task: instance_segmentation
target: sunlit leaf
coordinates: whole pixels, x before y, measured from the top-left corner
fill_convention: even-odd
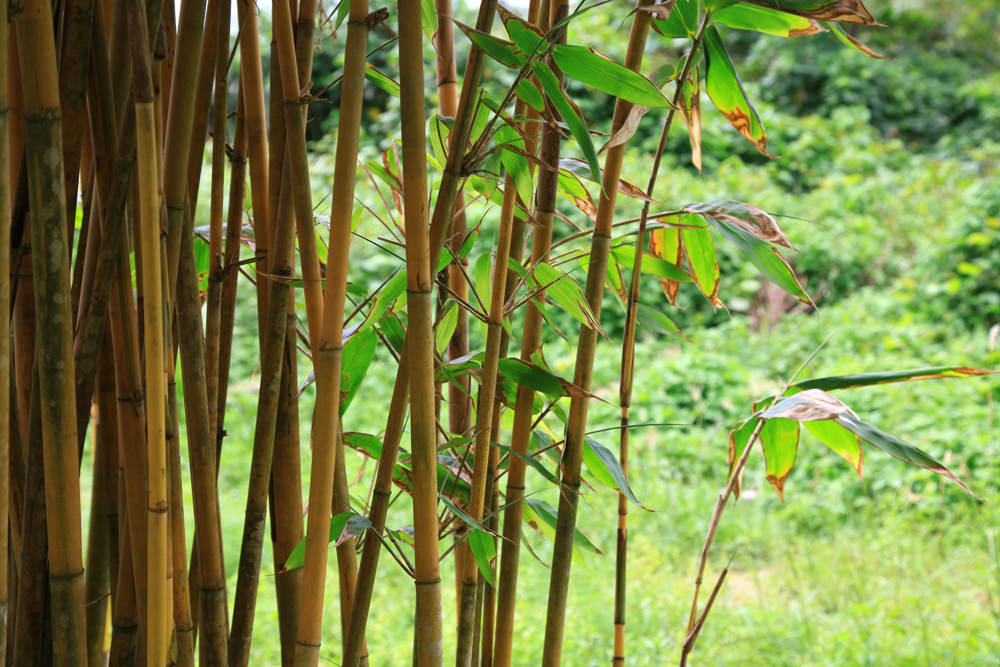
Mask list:
[[[373,83],[390,95],[394,97],[400,97],[400,84],[377,69],[374,65],[366,64],[365,78]]]
[[[534,277],[538,284],[546,288],[548,296],[554,300],[559,306],[583,324],[597,331],[604,332],[590,307],[579,285],[570,277],[560,270],[542,262],[534,268]]]
[[[993,371],[972,368],[964,366],[941,366],[897,371],[875,372],[812,379],[797,383],[793,386],[801,390],[811,389],[820,389],[827,391],[899,382],[935,379],[964,378],[993,374]]]
[[[601,171],[596,152],[587,127],[578,108],[564,92],[557,78],[546,64],[542,62],[535,62],[532,66],[533,71],[551,103],[569,128],[581,151],[585,157],[594,180],[600,183]]]
[[[746,2],[740,2],[717,11],[712,16],[712,22],[721,24],[738,29],[756,31],[777,36],[788,37],[804,36],[818,33],[824,30],[815,20],[809,18],[779,11],[763,6],[750,4]]]
[[[683,258],[683,245],[681,240],[680,229],[667,227],[662,227],[651,230],[648,243],[650,254],[666,265],[674,267],[681,273],[685,273],[679,268]],[[679,292],[679,285],[681,281],[677,278],[672,278],[668,276],[659,276],[661,287],[670,304],[674,305]],[[644,260],[643,266],[645,270],[646,264]]]
[[[547,480],[557,485],[559,484],[559,479],[536,458],[528,455],[522,454],[506,446],[494,444],[502,451],[518,458],[519,458],[542,475]]]
[[[533,188],[532,176],[528,160],[519,152],[505,149],[500,152],[500,157],[504,167],[512,179],[516,190],[522,201],[526,203],[532,202]],[[508,125],[503,125],[496,132],[495,137],[496,145],[502,148],[506,146],[515,147],[523,151],[525,147],[524,142],[516,130]]]
[[[551,539],[554,537],[557,523],[558,511],[542,501],[534,498],[525,498],[525,519],[541,534]],[[592,552],[600,555],[604,554],[577,528],[574,535],[574,546],[583,550]]]
[[[714,220],[723,220],[736,225],[763,240],[790,249],[795,250],[777,223],[771,215],[758,207],[741,202],[730,200],[715,200],[706,202],[686,205],[684,209],[689,212],[696,213]]]
[[[435,35],[437,31],[438,19],[436,8],[434,0],[421,0],[422,30],[429,43],[433,43]],[[349,4],[348,0],[341,0],[345,4]]]
[[[445,310],[438,320],[435,330],[435,346],[439,354],[443,354],[456,328],[458,320],[458,306],[454,301],[450,301],[445,307]]]
[[[906,462],[942,475],[952,480],[963,489],[978,500],[982,500],[971,491],[968,486],[943,464],[922,451],[883,431],[872,425],[845,414],[836,421],[843,426],[871,444],[896,458]]]
[[[788,475],[794,466],[797,454],[800,427],[798,422],[790,419],[777,418],[768,420],[761,429],[760,437],[766,464],[766,475],[767,479],[775,489],[783,501],[783,487]]]
[[[499,372],[507,378],[518,384],[538,392],[553,396],[568,396],[582,398],[598,398],[593,394],[565,379],[557,376],[535,364],[512,358],[499,359]]]
[[[330,524],[330,543],[337,546],[351,537],[359,535],[372,526],[371,522],[366,518],[351,512],[345,512],[331,517]],[[296,546],[286,560],[283,572],[304,566],[306,538],[303,538]]]
[[[684,336],[680,329],[663,313],[644,303],[639,302],[637,312],[637,319],[638,323],[651,329],[656,332],[674,336],[690,342],[688,338]]]
[[[537,28],[508,10],[501,5],[497,5],[497,11],[512,41],[521,49],[522,53],[526,56],[536,53],[543,47],[544,37]]]
[[[454,22],[473,44],[494,60],[507,67],[514,69],[520,69],[527,63],[526,59],[515,44],[455,21]]]
[[[652,275],[662,279],[671,280],[679,282],[695,282],[694,278],[678,266],[648,253],[643,256],[642,269],[643,274]],[[635,247],[628,245],[620,245],[612,248],[612,254],[617,261],[627,267],[634,266]],[[681,230],[662,230],[677,232]]]
[[[721,276],[714,244],[711,233],[706,227],[699,229],[682,229],[683,248],[699,288],[714,306],[721,305],[717,295]]]
[[[563,45],[555,45],[552,50],[553,58],[560,69],[567,75],[589,86],[623,100],[652,108],[664,108],[669,106],[669,102],[657,88],[646,78],[618,62],[594,50],[583,46]]]
[[[813,421],[803,423],[807,430],[821,442],[848,461],[863,480],[864,456],[860,437],[834,421]]]
[[[374,358],[378,337],[371,328],[360,331],[351,336],[343,348],[340,395],[340,416],[344,415],[357,393]]]
[[[747,96],[740,78],[717,29],[710,25],[705,32],[706,76],[706,90],[715,105],[727,120],[762,154],[772,157],[767,151],[767,138],[765,130],[755,109]]]
[[[561,158],[559,162],[559,167],[571,173],[580,178],[600,183],[595,180],[593,174],[588,168],[587,163],[575,158]],[[652,201],[641,188],[623,179],[619,179],[618,191],[622,194],[641,201]],[[603,174],[603,170],[599,173]]]
[[[492,562],[497,556],[495,545],[494,538],[482,530],[477,529],[472,531],[468,534],[468,538],[470,547],[479,569],[487,583],[491,586],[495,586],[494,577],[494,573],[492,567]]]
[[[819,21],[831,21],[869,25],[875,25],[877,22],[860,0],[745,0],[753,4],[791,14],[813,19]]]
[[[516,96],[526,103],[531,108],[540,113],[544,111],[544,98],[541,92],[535,84],[530,79],[521,79],[516,86],[515,91]]]
[[[728,461],[729,459],[729,473],[727,479],[731,479],[734,473],[736,464],[743,455],[751,437],[757,425],[758,420],[751,419],[739,424],[730,431],[729,438]],[[743,471],[741,468],[738,478],[734,487],[733,492],[737,499],[741,496],[742,480]]]
[[[611,488],[619,490],[631,502],[637,506],[646,509],[637,499],[617,458],[610,450],[600,443],[590,438],[585,438],[583,460],[590,472],[602,483]]]
[[[654,19],[653,25],[658,32],[667,37],[679,38],[686,37],[693,37],[697,34],[699,18],[699,0],[678,0],[675,5],[667,20]]]

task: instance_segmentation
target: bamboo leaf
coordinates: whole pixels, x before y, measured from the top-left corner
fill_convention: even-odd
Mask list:
[[[850,34],[845,31],[841,26],[836,23],[830,22],[827,24],[835,35],[846,45],[865,54],[874,59],[892,60],[892,58],[885,56],[874,51]]]
[[[371,327],[374,323],[380,321],[399,296],[402,295],[406,288],[406,271],[399,271],[381,290],[377,295],[369,313],[358,331],[364,331]]]
[[[373,525],[368,519],[352,512],[345,512],[334,516],[330,519],[330,543],[336,546],[350,538],[361,534]],[[304,537],[292,551],[286,561],[282,573],[304,566],[306,541]]]
[[[772,157],[767,151],[767,138],[765,130],[755,109],[747,96],[735,67],[716,28],[710,25],[705,32],[706,78],[706,90],[715,105],[723,115],[758,151],[767,156]]]
[[[779,399],[758,415],[759,418],[767,420],[778,418],[785,418],[800,422],[820,421],[837,419],[843,415],[857,416],[846,404],[829,394],[819,389],[809,389],[793,395],[785,396]]]
[[[823,27],[816,21],[812,19],[745,2],[740,2],[734,5],[718,10],[712,14],[712,21],[735,29],[750,30],[782,37],[793,37],[810,35],[823,32]]]
[[[512,179],[516,190],[522,201],[527,204],[532,202],[533,184],[529,161],[520,153],[506,147],[515,147],[524,152],[524,142],[516,130],[508,125],[504,125],[498,129],[495,135],[495,141],[500,148],[504,148],[500,154],[503,165]]]
[[[491,586],[495,586],[492,564],[497,555],[494,540],[491,536],[482,530],[477,529],[472,531],[468,534],[468,538],[470,547],[479,569],[487,583]]]
[[[814,421],[804,423],[807,430],[821,442],[848,461],[848,462],[863,480],[864,457],[860,437],[834,421]]]
[[[544,112],[544,98],[541,92],[535,84],[530,79],[522,79],[517,84],[515,90],[516,96],[526,103],[531,108],[540,113]]]
[[[777,418],[768,420],[761,429],[760,437],[766,464],[766,477],[778,494],[783,501],[783,488],[786,480],[796,461],[800,427],[798,422],[790,419]]]
[[[699,288],[714,306],[722,305],[717,296],[721,276],[714,244],[711,233],[706,227],[698,229],[682,229],[683,248],[695,277],[695,281]]]
[[[603,334],[603,330],[588,303],[579,285],[568,275],[544,262],[540,262],[534,269],[534,277],[540,286],[545,286],[548,295],[563,309],[583,324]]]
[[[657,88],[646,78],[622,64],[590,48],[579,46],[556,44],[552,50],[553,58],[560,69],[567,75],[589,86],[623,100],[652,108],[664,108],[671,105]]]
[[[559,162],[559,167],[573,174],[579,178],[583,178],[593,182],[601,183],[593,177],[593,173],[588,167],[587,163],[575,158],[561,158]],[[642,189],[635,185],[623,179],[619,179],[618,191],[622,194],[641,201],[655,201],[648,197]],[[603,170],[599,172],[603,177]]]
[[[651,329],[656,332],[671,335],[680,338],[686,341],[691,342],[671,320],[665,315],[659,311],[654,309],[646,304],[640,302],[638,305],[637,316],[638,323]]]
[[[436,8],[434,0],[421,0],[421,8],[422,30],[427,39],[428,43],[433,43],[437,28],[438,20]],[[342,4],[349,4],[348,0],[342,0]]]
[[[560,480],[550,471],[536,458],[518,452],[508,447],[494,443],[494,445],[504,452],[522,459],[528,465],[541,474],[545,479],[554,484],[558,485]]]
[[[364,379],[374,357],[378,338],[375,332],[369,328],[354,334],[343,347],[342,359],[340,399],[339,415],[342,417],[354,399]]]
[[[497,11],[511,39],[521,50],[526,55],[540,52],[544,47],[544,35],[534,26],[501,6],[497,4]]]
[[[564,92],[557,78],[546,64],[542,62],[536,62],[531,66],[544,91],[564,122],[568,125],[573,136],[585,157],[594,181],[599,183],[601,179],[601,172],[596,152],[587,127],[578,108]]]
[[[656,17],[652,23],[660,34],[672,38],[683,38],[688,37],[693,38],[697,34],[699,18],[699,0],[678,0],[666,21]]]
[[[860,0],[745,0],[755,5],[819,21],[830,21],[868,25],[877,25],[878,23],[868,11]]]
[[[729,459],[729,473],[727,479],[731,479],[734,472],[736,463],[743,455],[757,424],[757,420],[750,419],[737,425],[730,431],[729,438],[728,461]],[[741,491],[743,470],[741,470],[733,490],[734,495],[739,499]]]
[[[583,457],[584,462],[592,474],[602,483],[611,488],[619,490],[631,502],[640,508],[647,509],[637,499],[618,460],[611,451],[597,441],[590,438],[585,438]]]
[[[976,377],[995,373],[991,371],[961,366],[942,366],[896,371],[876,372],[811,379],[792,385],[800,390],[813,389],[821,389],[825,391],[863,387],[889,383],[935,379],[960,378]]]
[[[456,21],[454,22],[470,40],[477,47],[492,59],[509,68],[520,69],[527,63],[525,56],[521,53],[516,44],[499,38]]]
[[[557,376],[536,364],[512,358],[499,359],[499,371],[503,376],[520,385],[541,393],[551,396],[567,396],[579,398],[598,398],[598,397],[567,380]]]
[[[346,446],[356,450],[365,454],[373,459],[377,460],[381,457],[382,447],[381,440],[372,435],[356,432],[348,432],[343,434],[343,441]]]
[[[435,342],[436,348],[439,354],[443,354],[456,328],[458,320],[458,305],[451,299],[445,307],[445,310],[437,322],[435,330]]]
[[[758,207],[741,202],[729,200],[714,200],[707,202],[687,205],[683,208],[688,212],[697,213],[707,218],[732,223],[763,240],[790,249],[795,250],[777,223],[772,216]]]
[[[626,119],[622,126],[609,140],[600,150],[599,153],[603,153],[609,148],[625,144],[634,135],[638,128],[642,117],[649,111],[650,107],[636,104],[632,106]]]
[[[525,518],[540,534],[551,540],[554,537],[557,523],[558,511],[542,501],[534,498],[525,498]],[[574,546],[583,550],[602,555],[604,554],[577,528],[574,535]]]
[[[648,253],[643,256],[642,269],[643,273],[663,279],[681,282],[694,282],[695,278],[690,275],[678,266]],[[612,247],[612,254],[616,261],[626,266],[634,266],[634,260],[635,250],[634,246],[624,245]],[[669,230],[677,233],[682,230]]]
[[[881,430],[874,426],[854,417],[844,415],[835,421],[866,441],[896,458],[906,462],[942,475],[953,481],[963,489],[978,500],[983,500],[972,492],[966,484],[944,465],[924,452]]]
[[[400,84],[377,69],[374,65],[366,64],[365,74],[365,78],[373,83],[390,95],[397,98],[400,98]]]

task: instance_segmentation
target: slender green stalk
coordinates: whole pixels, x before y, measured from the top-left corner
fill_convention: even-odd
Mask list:
[[[572,398],[561,468],[561,493],[554,546],[542,664],[546,667],[557,667],[561,662],[562,646],[580,485],[583,448],[587,420],[588,398]],[[585,295],[594,315],[599,319],[610,245],[614,212],[625,148],[624,144],[609,148],[606,155],[601,193],[592,241]],[[598,333],[588,326],[581,326],[578,343],[574,384],[589,392]],[[624,63],[628,68],[638,71],[641,65],[650,19],[649,12],[635,12]],[[611,128],[614,134],[622,127],[633,105],[620,98],[616,103]]]
[[[692,47],[676,86],[673,102],[665,120],[646,191],[648,199],[644,203],[640,217],[626,315],[621,367],[619,395],[621,419],[619,463],[627,477],[628,471],[630,412],[634,379],[634,352],[640,294],[642,258],[644,254],[646,230],[652,196],[677,105],[683,93],[685,82],[688,78],[708,22],[706,17]],[[618,667],[625,665],[626,627],[627,541],[629,501],[621,491],[618,496],[618,516],[616,562],[613,656],[613,666]]]
[[[86,660],[85,607],[75,389],[73,371],[73,326],[71,308],[69,247],[65,206],[47,206],[54,192],[65,197],[62,155],[62,131],[51,7],[45,0],[25,0],[23,12],[16,18],[23,79],[33,82],[24,88],[32,240],[36,247],[47,249],[35,258],[36,283],[43,288],[36,291],[35,305],[38,328],[38,359],[41,401],[46,407],[42,420],[43,447],[46,474],[45,497],[50,546],[48,558],[53,613],[60,621],[60,631],[54,634],[54,660],[56,666],[79,664]]]

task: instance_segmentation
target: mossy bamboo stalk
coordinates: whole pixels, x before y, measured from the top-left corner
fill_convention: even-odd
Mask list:
[[[206,364],[209,420],[210,430],[216,443],[218,439],[217,402],[218,398],[222,284],[221,276],[224,269],[223,231],[224,209],[224,189],[228,103],[228,78],[231,2],[227,0],[221,0],[217,5],[218,12],[217,27],[218,34],[215,62],[215,87],[213,111],[213,127],[209,239],[209,264],[205,322],[205,360]]]
[[[628,474],[630,412],[634,379],[634,351],[640,293],[642,257],[644,253],[646,229],[651,202],[647,199],[643,204],[638,232],[636,237],[635,256],[628,297],[620,374],[619,400],[621,412],[620,425],[619,461],[624,473]],[[627,578],[627,542],[629,501],[623,493],[619,493],[616,559],[613,658],[613,666],[618,667],[625,665]],[[691,56],[687,58],[675,89],[672,105],[665,120],[647,187],[646,194],[651,199],[674,116],[693,63],[697,60],[695,56],[700,46],[708,21],[704,20],[692,46]]]
[[[142,0],[129,0],[127,8],[132,64],[132,91],[136,117],[138,186],[139,190],[138,225],[138,250],[141,254],[140,270],[143,290],[143,353],[145,373],[145,399],[147,452],[146,461],[147,562],[146,567],[147,586],[146,651],[147,664],[153,667],[163,667],[168,659],[170,639],[167,629],[170,616],[167,580],[169,548],[169,532],[166,439],[166,387],[162,277],[160,261],[160,208],[155,98],[150,60],[150,45]],[[130,505],[139,500],[133,496]]]
[[[195,144],[193,133],[200,92],[205,86],[201,85],[201,65],[214,65],[217,11],[212,11],[214,4],[206,16],[206,0],[184,0],[181,5],[171,79],[171,103],[168,108],[164,143],[163,170],[164,196],[167,214],[168,239],[167,250],[168,289],[171,295],[171,303],[175,303],[177,268],[185,207],[189,201],[189,157]],[[200,153],[196,156],[200,164],[202,157]],[[209,70],[208,87],[211,83],[211,75]],[[204,134],[204,124],[200,128]],[[207,92],[204,97],[207,105]]]
[[[26,450],[25,504],[22,525],[23,536],[21,548],[19,585],[13,657],[15,665],[34,664],[42,650],[41,646],[46,598],[49,592],[47,577],[48,534],[46,530],[46,510],[44,457],[42,448],[42,437],[40,395],[37,367],[35,365],[31,384],[30,417],[25,423],[27,427]]]
[[[557,667],[561,662],[563,636],[579,495],[581,465],[587,418],[588,402],[587,398],[572,398],[571,403],[561,469],[561,492],[550,583],[547,618],[542,660],[544,667]],[[601,193],[592,241],[585,295],[594,314],[599,319],[610,246],[613,218],[625,148],[624,144],[610,148],[606,153]],[[574,383],[589,392],[598,333],[590,327],[581,326],[578,343]],[[635,12],[633,19],[624,64],[637,72],[641,65],[650,20],[648,12]],[[620,99],[616,103],[611,128],[613,134],[623,126],[632,104]],[[638,6],[648,4],[648,0],[639,0]]]
[[[436,415],[434,411],[434,382],[431,292],[434,279],[431,248],[426,234],[428,213],[423,84],[424,70],[422,57],[409,57],[400,61],[403,163],[407,267],[409,370],[411,405],[411,425],[416,603],[414,630],[414,667],[441,666],[443,659],[441,588],[438,557]],[[400,52],[410,54],[422,54],[421,9],[418,0],[402,0],[399,4]]]
[[[12,446],[20,446],[10,435],[11,411],[18,408],[11,400],[11,363],[12,357],[10,319],[10,289],[0,287],[0,367],[0,656],[6,656],[7,622],[14,615],[9,613],[10,597],[8,585],[9,545],[8,519],[10,506],[10,459]],[[10,228],[9,114],[8,96],[7,53],[8,30],[0,29],[0,277],[9,276],[11,259]],[[0,6],[0,27],[7,25],[8,6]]]
[[[241,74],[238,92],[237,112],[233,144],[233,154],[230,159],[230,185],[225,240],[225,255],[221,262],[222,269],[217,277],[222,285],[218,347],[216,413],[216,452],[219,459],[225,433],[225,420],[235,319],[238,272],[236,265],[239,259],[246,188],[247,155],[247,140],[243,96],[243,80]]]
[[[108,663],[108,667],[132,667],[136,662],[139,651],[139,633],[138,626],[139,614],[136,601],[136,594],[132,555],[130,527],[127,512],[122,514],[120,566],[112,628],[112,637]],[[120,484],[120,490],[125,485]]]
[[[266,263],[260,263],[262,258],[266,256],[270,236],[269,213],[270,206],[268,176],[269,171],[266,116],[260,46],[258,11],[250,11],[251,3],[239,1],[237,5],[242,34],[239,45],[241,54],[240,73],[246,125],[252,205],[255,245],[256,267],[260,272],[266,269]],[[258,306],[258,325],[261,349],[264,343],[263,335],[266,325],[267,281],[258,280],[256,285]]]
[[[190,215],[185,215],[185,227],[182,231],[177,308],[187,423],[189,430],[189,451],[193,495],[199,500],[195,505],[195,520],[198,542],[201,577],[199,595],[201,610],[200,619],[201,639],[206,649],[204,664],[210,667],[227,666],[227,626],[225,602],[225,578],[223,572],[222,547],[219,531],[214,438],[209,429],[200,300],[193,242],[193,229]]]
[[[260,379],[253,449],[250,466],[246,511],[229,645],[229,658],[231,667],[242,667],[248,664],[251,644],[265,531],[265,524],[278,405],[284,398],[281,392],[282,363],[284,358],[290,286],[284,280],[269,280],[268,313],[264,347],[261,360]],[[292,275],[294,263],[294,218],[279,218],[272,259],[275,264],[272,275],[288,278]]]
[[[89,56],[92,39],[92,26],[95,0],[65,0],[60,11],[59,78],[60,106],[62,113],[62,130],[67,230],[67,236],[72,242],[77,204],[77,192],[80,180],[82,148],[84,132],[87,123],[86,108]]]
[[[289,667],[294,661],[301,593],[302,569],[283,571],[285,562],[304,534],[299,436],[297,361],[297,328],[293,288],[288,292],[288,303],[281,396],[277,411],[272,461],[271,503],[273,555],[282,667]],[[283,168],[288,158],[285,150],[283,96],[276,42],[271,42],[271,85],[270,114],[271,146],[268,169],[270,200],[268,230],[277,233],[277,220],[286,220],[288,225],[294,225],[294,206],[292,198],[290,169]],[[274,271],[271,253],[263,257],[268,274]],[[274,236],[268,238],[266,248],[275,248]]]
[[[54,634],[53,654],[56,667],[79,664],[86,660],[85,608],[75,390],[73,372],[73,324],[71,316],[69,247],[65,206],[59,197],[65,197],[62,157],[62,143],[55,45],[52,33],[52,11],[46,0],[26,0],[23,12],[16,18],[23,79],[33,82],[24,91],[32,239],[41,252],[36,258],[36,313],[39,345],[37,349],[40,383],[40,399],[47,408],[42,418],[43,450],[45,460],[47,527],[50,536],[49,577],[52,595],[52,612],[61,631]]]

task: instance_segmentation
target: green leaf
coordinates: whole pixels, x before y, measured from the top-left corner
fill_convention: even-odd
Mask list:
[[[542,475],[545,479],[554,484],[558,485],[560,480],[537,459],[528,455],[520,453],[508,447],[501,445],[493,444],[502,451],[510,454],[519,458]]]
[[[593,394],[564,379],[535,364],[512,358],[499,359],[498,366],[499,372],[505,377],[522,386],[552,396],[568,396],[580,398],[598,398]]]
[[[808,18],[779,11],[766,7],[741,2],[717,11],[712,14],[712,21],[732,28],[757,31],[763,33],[785,37],[792,37],[810,35],[823,32],[823,28],[814,20]]]
[[[397,98],[400,97],[400,84],[380,71],[374,66],[366,63],[365,78],[373,83],[390,95]]]
[[[680,230],[683,241],[683,248],[695,277],[698,287],[714,306],[721,304],[717,296],[721,277],[713,239],[710,231],[706,228]]]
[[[757,425],[758,420],[754,419],[750,419],[740,424],[739,424],[730,431],[728,456],[729,460],[729,473],[727,479],[731,479],[734,472],[737,461],[741,458]],[[741,470],[733,492],[738,500],[741,492],[743,470]]]
[[[457,325],[458,319],[458,306],[454,301],[450,301],[445,307],[444,312],[438,321],[435,331],[435,342],[438,353],[443,355],[446,348],[453,335]]]
[[[550,540],[554,537],[557,523],[558,511],[542,501],[534,498],[525,498],[525,518],[541,534],[547,536]],[[599,555],[604,554],[577,528],[574,535],[574,546],[586,551],[590,551]]]
[[[672,321],[667,316],[644,303],[640,302],[638,305],[637,316],[638,323],[651,329],[656,332],[675,336],[689,342],[691,342]]]
[[[599,332],[604,333],[578,284],[568,275],[544,262],[541,262],[534,267],[534,277],[540,286],[545,287],[548,295],[563,309],[583,324]]]
[[[817,389],[827,391],[860,387],[899,382],[936,379],[977,377],[995,372],[962,366],[941,366],[897,371],[876,372],[839,376],[811,379],[792,385],[800,390]]]
[[[652,82],[636,72],[597,51],[582,46],[562,45],[556,44],[552,50],[553,58],[560,69],[567,75],[589,86],[623,100],[651,108],[664,108],[669,106],[669,102]]]
[[[825,420],[823,421],[813,421],[804,423],[807,430],[821,442],[848,461],[862,479],[864,462],[863,450],[861,446],[861,440],[859,436],[833,421]]]
[[[372,329],[367,329],[353,334],[344,347],[342,353],[343,357],[341,375],[340,402],[339,413],[342,417],[354,399],[363,381],[369,367],[374,357],[378,337]]]
[[[709,222],[713,224],[744,253],[765,277],[802,302],[815,307],[815,305],[807,293],[803,290],[790,266],[777,249],[738,226],[726,220],[707,218]]]
[[[766,463],[766,471],[767,479],[778,493],[783,501],[783,488],[788,475],[795,464],[797,453],[800,427],[798,422],[791,419],[777,418],[766,421],[761,430],[760,437]]]
[[[460,259],[468,257],[472,250],[478,237],[479,231],[478,226],[472,229],[466,236],[461,245],[457,254]]]
[[[877,25],[877,22],[860,0],[745,0],[752,4],[819,21],[831,21],[869,25]]]
[[[656,29],[664,36],[674,38],[695,37],[698,29],[699,15],[699,0],[678,0],[667,20],[654,19],[653,23]]]
[[[492,257],[490,252],[484,252],[477,260],[475,266],[475,287],[478,295],[485,305],[490,302],[492,280]]]
[[[540,113],[544,112],[544,97],[535,84],[530,79],[522,79],[517,84],[515,91],[516,96],[526,103],[531,108]]]
[[[330,524],[330,543],[337,545],[350,538],[359,535],[372,526],[371,522],[366,518],[351,512],[345,512],[331,517]],[[303,538],[292,551],[286,561],[283,571],[292,570],[304,566],[306,538]]]
[[[343,441],[346,446],[363,453],[376,460],[381,457],[382,447],[381,440],[373,435],[356,432],[343,433]]]
[[[617,489],[631,502],[641,508],[646,509],[637,499],[618,460],[611,451],[597,441],[590,438],[585,438],[583,460],[592,474],[602,483],[611,488]]]
[[[427,39],[428,43],[433,43],[438,26],[438,18],[434,0],[421,0],[422,30]],[[349,4],[347,0],[341,0],[345,4]]]
[[[755,109],[746,94],[739,76],[728,54],[717,29],[710,25],[705,32],[705,52],[707,61],[706,74],[706,90],[715,105],[723,115],[758,151],[767,156],[772,157],[767,151],[767,138],[765,130]]]
[[[405,330],[403,325],[399,319],[402,315],[391,314],[384,317],[379,323],[380,328],[391,346],[395,349],[397,353],[401,352],[405,336]]]
[[[872,425],[848,415],[843,415],[837,422],[866,441],[896,458],[906,462],[942,475],[953,481],[963,489],[978,500],[982,500],[971,491],[968,486],[943,464],[922,451],[883,431]]]
[[[455,21],[455,23],[470,40],[477,47],[492,59],[509,68],[520,69],[526,64],[527,60],[515,44]]]
[[[497,11],[500,16],[511,39],[520,49],[525,56],[536,54],[544,48],[544,38],[540,31],[525,20],[498,6]]]
[[[516,190],[522,201],[526,204],[532,203],[533,187],[532,176],[528,160],[521,154],[513,150],[501,150],[500,156],[504,167],[512,179]],[[501,148],[508,146],[516,147],[521,150],[525,150],[524,141],[513,127],[506,124],[497,129],[495,136],[496,144]]]
[[[682,269],[676,265],[647,253],[643,255],[642,268],[643,273],[665,279],[680,282],[694,282],[694,278]],[[628,245],[620,245],[612,248],[612,254],[617,261],[625,266],[634,266],[635,247]]]
[[[494,540],[494,538],[482,530],[477,529],[472,531],[468,534],[468,538],[470,547],[479,569],[487,583],[491,586],[495,586],[494,579],[494,573],[492,567],[492,562],[497,556]]]
[[[535,62],[532,66],[533,71],[550,101],[569,128],[571,133],[577,142],[590,168],[594,181],[601,182],[601,172],[597,154],[590,136],[589,131],[580,111],[563,90],[557,78],[546,64],[542,62]]]
[[[874,59],[892,60],[892,58],[882,55],[874,51],[859,40],[845,31],[841,26],[836,23],[830,22],[827,24],[840,41],[852,48],[865,54]]]
[[[359,329],[359,332],[367,330],[376,322],[380,321],[395,301],[405,291],[407,282],[405,271],[401,270],[391,279],[382,288],[378,293],[368,315]]]

